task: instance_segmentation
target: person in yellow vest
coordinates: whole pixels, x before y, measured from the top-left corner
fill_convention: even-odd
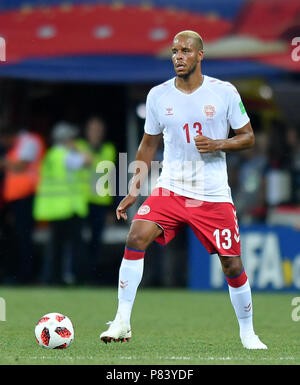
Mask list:
[[[105,168],[108,174],[108,179],[116,174],[112,173],[115,166],[116,158],[116,146],[111,142],[106,140],[106,122],[99,116],[91,116],[86,122],[84,132],[86,138],[77,140],[77,147],[82,151],[92,154],[93,160],[89,168],[83,170],[81,175],[83,185],[85,189],[89,207],[89,211],[88,222],[91,234],[89,243],[88,268],[89,273],[88,278],[89,283],[94,284],[99,284],[101,272],[99,272],[99,259],[101,258],[102,246],[102,237],[107,215],[110,208],[114,202],[114,182],[108,183],[107,186],[103,186],[103,191],[99,191],[99,185],[96,185],[100,175],[97,171],[97,167],[101,162],[105,162]]]
[[[6,214],[10,219],[12,230],[12,240],[9,247],[9,270],[7,279],[12,283],[28,284],[33,278],[32,274],[34,264],[32,239],[34,224],[32,213],[33,200],[39,177],[39,169],[45,150],[45,145],[42,137],[38,134],[25,129],[19,129],[6,124],[0,129],[0,138],[2,146],[6,149],[5,155],[0,161],[0,166],[4,173],[3,189],[2,195],[5,205]]]
[[[53,129],[52,134],[53,145],[48,150],[43,161],[41,169],[41,177],[34,203],[34,217],[36,221],[47,221],[50,225],[51,235],[52,263],[52,277],[49,282],[54,284],[79,283],[82,279],[83,267],[85,264],[85,254],[83,236],[83,229],[84,219],[88,214],[88,205],[84,189],[81,182],[80,171],[85,167],[89,166],[92,160],[91,156],[86,153],[81,152],[76,148],[75,141],[79,131],[77,127],[63,121],[56,124]],[[71,276],[67,279],[64,273],[67,260],[71,261]],[[65,250],[69,250],[71,258],[67,258]],[[71,277],[72,281],[68,281]]]

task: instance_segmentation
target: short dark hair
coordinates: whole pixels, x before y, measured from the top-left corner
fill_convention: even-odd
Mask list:
[[[105,126],[107,125],[106,119],[102,116],[99,114],[91,114],[91,116],[90,114],[86,120],[85,125],[89,123],[91,121],[96,120],[100,122]]]

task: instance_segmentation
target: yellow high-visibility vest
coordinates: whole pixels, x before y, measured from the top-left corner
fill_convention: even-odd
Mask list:
[[[67,219],[75,215],[85,218],[88,214],[88,205],[85,193],[82,187],[80,175],[80,170],[76,171],[68,170],[66,166],[66,158],[69,150],[61,146],[54,146],[47,151],[43,160],[41,170],[40,180],[34,201],[33,215],[36,220],[49,221]]]
[[[116,156],[116,149],[113,143],[109,142],[105,142],[98,151],[95,151],[89,144],[86,140],[82,139],[78,139],[76,143],[78,150],[83,152],[87,152],[93,155],[93,159],[92,163],[89,167],[80,170],[80,175],[83,186],[86,192],[88,202],[95,204],[107,206],[112,204],[114,199],[114,190],[113,192],[114,181],[112,181],[101,191],[99,190],[99,186],[96,185],[100,175],[97,172],[97,165],[103,161],[107,161],[107,172],[109,177],[110,173],[115,166]],[[110,176],[114,177],[115,173]]]

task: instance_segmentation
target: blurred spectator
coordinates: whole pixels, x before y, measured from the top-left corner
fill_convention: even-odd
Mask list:
[[[90,229],[91,234],[89,244],[89,260],[88,264],[89,284],[99,283],[99,274],[98,263],[102,251],[101,240],[106,221],[107,214],[114,201],[114,192],[112,188],[115,182],[105,184],[102,188],[96,185],[102,174],[97,173],[97,166],[100,162],[107,161],[104,167],[108,180],[112,175],[111,173],[114,168],[116,159],[116,149],[113,143],[106,141],[106,124],[102,118],[98,116],[92,116],[86,121],[84,133],[86,138],[77,140],[77,147],[82,151],[91,154],[93,159],[90,167],[81,171],[81,177],[85,190],[89,206],[88,224]]]
[[[236,188],[234,192],[234,198],[235,204],[239,213],[241,223],[261,222],[265,220],[266,212],[265,174],[268,166],[267,147],[268,136],[263,132],[256,133],[256,142],[253,148],[243,151],[240,158],[235,162],[238,162],[238,174],[236,182]]]
[[[275,120],[272,123],[269,133],[268,140],[268,152],[269,166],[266,175],[266,197],[267,205],[271,207],[290,202],[292,194],[291,177],[290,163],[291,157],[291,153],[287,135],[287,128],[283,121]]]
[[[33,263],[32,246],[32,237],[34,222],[32,214],[33,200],[39,177],[39,168],[45,149],[44,143],[42,139],[38,134],[25,130],[15,129],[9,126],[1,128],[1,143],[7,151],[0,161],[0,166],[4,171],[3,194],[3,199],[6,204],[5,212],[13,230],[13,234],[11,238],[9,256],[11,259],[11,273],[14,275],[8,279],[12,280],[16,279],[18,283],[28,283],[31,279]],[[14,254],[17,260],[15,262],[13,256]]]
[[[290,160],[290,156],[289,145],[287,135],[287,130],[286,126],[284,122],[276,119],[272,121],[268,137],[268,147],[267,149],[270,166],[270,168],[275,169],[285,169],[289,167]]]
[[[292,196],[291,200],[293,204],[300,204],[300,129],[293,126],[288,128],[287,133],[287,141],[289,145],[290,149],[290,165],[292,184]]]
[[[6,269],[6,256],[7,248],[6,244],[7,242],[7,238],[6,233],[7,227],[5,223],[5,214],[4,207],[5,207],[3,199],[4,174],[4,170],[0,167],[0,258],[1,262],[0,267],[0,282],[4,282],[3,281],[7,272]],[[1,143],[1,140],[0,143],[0,159],[2,159],[5,155],[5,149]]]
[[[83,223],[84,219],[88,214],[88,207],[86,197],[83,190],[80,178],[80,170],[91,163],[91,157],[78,151],[75,146],[75,140],[78,133],[78,128],[66,122],[59,122],[54,127],[52,133],[53,144],[47,152],[43,161],[41,171],[41,177],[34,203],[34,218],[38,221],[49,221],[51,233],[51,250],[52,258],[51,265],[53,270],[50,282],[56,284],[73,283],[73,280],[78,283],[82,282],[84,271],[85,257],[84,244],[82,236]],[[71,260],[70,277],[66,276],[66,266],[68,259],[67,250],[70,254],[69,262]]]

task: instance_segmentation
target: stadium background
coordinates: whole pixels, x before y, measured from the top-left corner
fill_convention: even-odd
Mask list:
[[[168,48],[175,33],[183,29],[194,29],[203,36],[205,45],[204,74],[233,82],[239,90],[257,136],[257,143],[254,150],[228,155],[228,167],[233,196],[239,216],[244,261],[253,290],[296,290],[300,288],[300,248],[299,244],[300,214],[300,133],[299,86],[300,54],[294,39],[300,36],[300,3],[295,0],[246,1],[242,0],[180,1],[157,0],[151,1],[42,1],[2,0],[0,7],[0,35],[6,41],[6,61],[0,62],[0,104],[1,116],[12,121],[14,125],[40,131],[48,142],[53,125],[63,119],[82,127],[88,115],[96,112],[105,116],[109,127],[109,139],[116,144],[118,152],[128,152],[128,161],[133,160],[143,129],[143,107],[148,90],[154,85],[174,76]],[[226,285],[218,263],[211,259],[187,228],[166,249],[152,244],[148,253],[143,286],[186,287],[193,289],[225,289]],[[103,237],[104,249],[99,258],[99,285],[115,285],[128,226],[113,219],[114,209],[121,197],[117,197],[108,217]],[[49,229],[45,223],[36,223],[34,234],[34,269],[31,283],[47,285],[47,270],[50,264],[46,251],[49,240]],[[5,203],[1,202],[1,250],[0,284],[19,284],[14,278],[14,256],[9,254],[13,233],[7,234],[7,224],[4,219]],[[136,207],[130,211],[131,217]]]

